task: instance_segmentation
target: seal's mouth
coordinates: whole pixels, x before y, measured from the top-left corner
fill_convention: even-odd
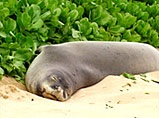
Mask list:
[[[67,91],[63,90],[60,86],[56,86],[53,88],[49,86],[44,86],[43,89],[42,95],[43,97],[55,100],[62,101],[66,101],[69,97],[69,93],[68,95]]]

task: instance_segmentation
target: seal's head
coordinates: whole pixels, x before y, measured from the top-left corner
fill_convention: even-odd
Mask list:
[[[42,96],[48,98],[55,100],[61,101],[65,101],[70,98],[72,93],[71,88],[70,88],[68,83],[62,78],[58,76],[53,74],[54,75],[51,75],[44,79],[43,83],[39,83],[37,87],[37,93]]]

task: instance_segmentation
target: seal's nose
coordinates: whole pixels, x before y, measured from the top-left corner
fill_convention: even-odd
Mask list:
[[[47,86],[45,86],[44,89],[43,96],[48,98],[60,101],[66,101],[68,99],[68,95],[66,91],[62,89],[59,85],[55,85],[51,87]]]
[[[49,86],[45,84],[45,85],[42,86],[43,91],[41,92],[41,96],[43,96],[43,97],[55,100],[58,100],[56,94],[54,93],[58,92],[54,89],[53,89]]]

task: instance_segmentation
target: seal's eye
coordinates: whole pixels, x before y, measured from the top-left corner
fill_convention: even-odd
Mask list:
[[[50,78],[52,80],[55,82],[58,81],[57,77],[53,75],[51,75]]]
[[[50,86],[52,87],[50,88],[57,89],[61,86],[57,85],[53,85],[54,86]]]

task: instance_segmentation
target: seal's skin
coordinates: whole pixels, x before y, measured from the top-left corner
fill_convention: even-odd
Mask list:
[[[101,80],[108,75],[119,75],[125,72],[133,74],[137,74],[142,73],[159,70],[159,52],[153,47],[147,44],[138,43],[122,42],[106,42],[88,41],[82,42],[72,42],[54,45],[41,46],[38,50],[40,53],[33,61],[28,70],[26,74],[26,84],[28,91],[49,98],[61,101],[64,101],[71,97],[71,95],[81,88],[89,86],[95,84]]]

